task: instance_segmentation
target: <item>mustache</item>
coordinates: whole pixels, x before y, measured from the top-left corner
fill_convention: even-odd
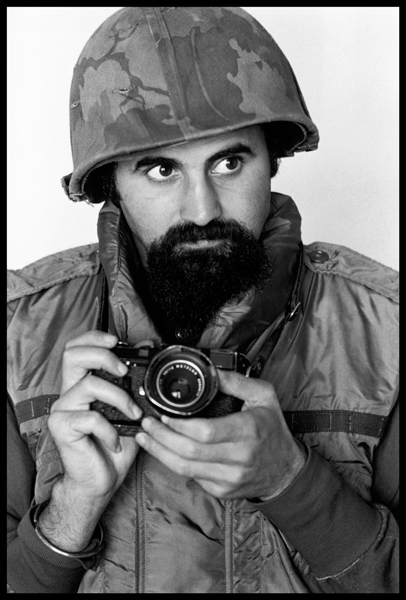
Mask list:
[[[150,249],[155,248],[164,244],[168,248],[173,248],[179,244],[184,243],[194,243],[203,240],[211,241],[216,240],[227,240],[233,242],[237,242],[243,238],[249,237],[255,239],[253,235],[248,228],[233,219],[226,220],[221,218],[213,220],[204,226],[199,226],[193,223],[187,222],[174,225],[168,229],[166,233],[151,244]]]

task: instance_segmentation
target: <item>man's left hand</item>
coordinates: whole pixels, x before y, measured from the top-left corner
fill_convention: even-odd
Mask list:
[[[197,481],[201,487],[214,496],[224,498],[258,498],[262,500],[270,499],[281,493],[293,480],[304,465],[305,455],[303,448],[295,441],[286,424],[273,386],[267,381],[247,378],[236,372],[219,371],[220,390],[245,401],[241,412],[218,418],[194,418],[180,419],[163,416],[161,421],[148,416],[142,421],[144,431],[136,435],[137,443],[173,471]]]

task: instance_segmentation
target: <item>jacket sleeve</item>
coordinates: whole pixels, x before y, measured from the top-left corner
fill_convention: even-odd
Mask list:
[[[77,559],[62,556],[54,552],[43,544],[36,535],[31,519],[32,505],[35,478],[36,474],[35,465],[30,455],[27,447],[20,435],[11,402],[8,397],[7,412],[7,571],[8,591],[18,593],[75,593],[86,570]]]
[[[308,456],[305,466],[288,488],[277,497],[260,505],[261,512],[280,529],[290,545],[300,553],[309,566],[306,581],[311,591],[326,593],[399,593],[398,526],[395,516],[398,512],[398,413],[396,405],[375,458],[372,490],[373,502],[369,504],[359,497],[339,475],[332,465],[312,450],[307,447]]]

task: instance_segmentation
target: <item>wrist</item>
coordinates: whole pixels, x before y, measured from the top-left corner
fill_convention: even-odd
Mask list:
[[[49,501],[46,501],[37,506],[33,514],[33,523],[36,534],[43,544],[44,544],[54,552],[63,556],[79,559],[85,559],[93,557],[100,553],[104,545],[104,531],[100,523],[97,524],[96,530],[88,546],[81,551],[77,552],[71,552],[62,549],[56,546],[47,539],[40,528],[40,523],[39,518],[42,512],[48,505]]]
[[[260,496],[257,500],[264,502],[275,498],[287,489],[293,482],[302,470],[304,468],[307,458],[307,454],[306,447],[293,437],[296,446],[295,457],[289,464],[290,468],[285,471],[284,475],[279,482],[279,484],[275,490],[269,495]]]
[[[70,553],[76,553],[84,551],[90,543],[98,523],[107,503],[107,499],[97,500],[82,495],[62,477],[54,484],[50,501],[37,516],[37,526],[41,535],[51,544],[61,550]]]

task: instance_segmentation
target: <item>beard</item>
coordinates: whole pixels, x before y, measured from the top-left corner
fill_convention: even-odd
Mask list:
[[[147,254],[146,274],[150,312],[165,342],[189,345],[195,345],[209,322],[215,318],[221,308],[230,301],[237,300],[252,288],[261,289],[272,272],[270,256],[260,241],[255,238],[248,228],[234,220],[215,219],[203,228],[189,222],[173,226],[165,234],[150,245]],[[217,242],[214,246],[204,247],[204,240]],[[201,242],[192,248],[187,244],[195,244]]]

